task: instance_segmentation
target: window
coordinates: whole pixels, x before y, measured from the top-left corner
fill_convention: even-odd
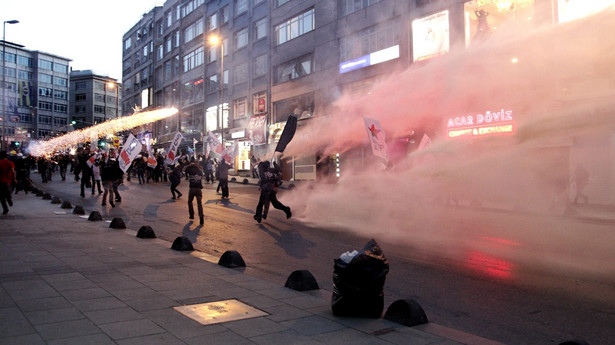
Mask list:
[[[340,61],[347,61],[399,44],[398,24],[393,21],[365,29],[348,37],[342,38],[340,41]]]
[[[105,87],[106,83],[102,82],[95,81],[94,84],[94,89],[98,91],[105,91],[106,88]]]
[[[282,83],[291,80],[303,77],[303,76],[311,74],[313,71],[313,63],[312,54],[287,62],[278,66],[277,71],[277,83]]]
[[[216,46],[210,46],[208,50],[208,64],[217,60],[217,55],[218,47]]]
[[[39,96],[44,97],[52,97],[52,89],[50,88],[39,87]]]
[[[67,113],[67,105],[61,104],[54,104],[54,112],[61,113]]]
[[[38,67],[41,69],[50,70],[52,70],[52,62],[47,60],[41,59],[40,59],[38,63]]]
[[[256,77],[260,77],[266,75],[267,71],[267,55],[265,54],[263,55],[257,56],[254,61],[254,76]]]
[[[255,22],[255,36],[254,34],[255,40],[263,39],[262,38],[266,37],[267,33],[267,18],[262,19]]]
[[[267,113],[267,104],[266,100],[267,100],[266,92],[264,90],[263,92],[257,93],[253,95],[253,114]]]
[[[229,22],[230,18],[230,12],[228,4],[227,6],[224,6],[220,11],[221,20],[221,24],[225,24]]]
[[[179,47],[180,43],[180,31],[175,31],[174,37],[174,46],[175,48]],[[144,57],[147,55],[147,52],[145,52]],[[145,48],[147,48],[146,46]]]
[[[235,49],[238,50],[248,45],[248,32],[247,28],[245,28],[235,33],[234,37],[235,41]]]
[[[183,72],[187,72],[203,64],[203,60],[204,48],[200,47],[195,50],[191,52],[184,56],[183,61]]]
[[[170,27],[172,24],[173,14],[172,16],[172,11],[168,11],[166,15],[166,27]]]
[[[53,117],[54,125],[60,126],[64,126],[67,125],[67,118],[59,117]]]
[[[184,43],[188,43],[189,42],[198,36],[202,35],[203,34],[204,24],[204,20],[201,18],[191,25],[184,29]]]
[[[27,67],[33,67],[33,59],[28,57],[22,56],[18,56],[17,59],[17,64]]]
[[[40,124],[46,124],[51,125],[52,121],[52,117],[50,116],[43,115],[39,115],[38,122]]]
[[[56,72],[66,74],[68,74],[68,65],[57,63],[56,62],[53,66],[53,70]]]
[[[158,60],[162,60],[164,57],[164,47],[163,45],[159,45],[158,48],[158,52],[157,56]]]
[[[6,52],[4,52],[4,61],[11,63],[15,63],[16,61],[16,55],[12,53]]]
[[[32,76],[33,76],[32,72],[20,70],[18,70],[17,73],[17,78],[21,80],[32,80]]]
[[[124,42],[124,50],[127,50],[131,48],[131,37],[128,37]]]
[[[254,6],[255,6],[265,1],[266,0],[254,0]]]
[[[233,77],[233,84],[237,84],[245,82],[248,80],[248,64],[242,64],[237,66],[236,65],[234,72]]]
[[[94,96],[95,101],[98,102],[104,102],[105,98],[104,95],[99,93],[95,93]]]
[[[15,68],[11,68],[5,67],[4,70],[4,75],[10,77],[15,77],[16,73],[16,69]]]
[[[94,105],[94,113],[104,114],[105,112],[104,106],[100,105]]]
[[[42,129],[38,129],[38,137],[41,138],[45,137],[52,136],[52,131],[50,130]],[[40,121],[39,122],[40,124]]]
[[[75,101],[85,101],[86,99],[86,94],[84,93],[79,93],[81,94],[76,94],[75,97]]]
[[[172,48],[172,37],[170,36],[169,35],[166,39],[166,53],[167,53],[171,52]]]
[[[383,0],[341,0],[340,3],[342,16],[344,16],[357,11],[361,9],[382,1]]]
[[[297,16],[292,18],[285,22],[280,24],[275,27],[276,43],[278,45],[282,44],[290,40],[300,36],[314,30],[315,21],[314,14],[314,9],[311,9]]]
[[[56,90],[54,90],[53,95],[54,95],[54,99],[65,100],[69,99],[68,98],[68,92],[64,91]]]
[[[86,113],[86,106],[82,105],[79,105],[75,106],[75,113]]]
[[[235,0],[235,16],[237,16],[247,12],[248,8],[248,0]]]
[[[94,119],[94,123],[97,124],[104,122],[105,122],[105,118],[103,117],[95,116]]]
[[[275,0],[275,6],[276,8],[281,6],[290,1],[291,0]]]
[[[218,27],[218,22],[217,13],[215,13],[208,17],[208,31],[212,31],[217,29]]]
[[[247,101],[246,97],[244,97],[233,101],[233,111],[234,117],[235,119],[242,118],[246,117],[247,113]]]
[[[219,86],[218,78],[217,74],[215,75],[213,75],[208,78],[209,83],[208,92],[211,93],[215,92],[219,90]]]
[[[52,76],[50,75],[41,73],[40,75],[39,73],[39,82],[51,84],[52,82]]]
[[[79,81],[81,82],[76,82],[75,85],[75,89],[78,90],[85,90],[86,88],[86,83],[83,81]]]
[[[67,86],[68,84],[68,80],[67,78],[55,77],[54,80],[54,84],[58,86]]]

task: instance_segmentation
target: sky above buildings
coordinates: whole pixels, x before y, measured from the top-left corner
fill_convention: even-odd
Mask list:
[[[19,20],[19,24],[5,24],[5,41],[24,45],[27,50],[38,50],[73,60],[69,63],[73,70],[92,70],[96,73],[121,80],[122,74],[122,36],[140,20],[143,14],[149,12],[153,7],[163,5],[165,1],[155,0],[114,0],[94,1],[72,0],[22,0],[18,1],[0,0],[0,21]]]

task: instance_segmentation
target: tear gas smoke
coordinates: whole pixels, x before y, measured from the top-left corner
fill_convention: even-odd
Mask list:
[[[175,108],[167,108],[148,111],[140,112],[130,116],[121,117],[107,121],[97,125],[74,131],[58,137],[45,141],[32,142],[28,148],[30,154],[34,156],[41,156],[53,154],[54,152],[65,151],[74,146],[80,143],[88,142],[94,139],[96,140],[101,137],[105,137],[116,133],[170,117],[179,111]]]
[[[284,152],[285,156],[298,158],[319,152],[323,157],[342,152],[341,175],[337,183],[302,186],[282,196],[282,202],[292,206],[299,219],[314,226],[348,229],[362,235],[407,245],[429,255],[461,260],[469,252],[478,250],[530,269],[558,270],[593,275],[615,277],[614,232],[600,226],[578,225],[578,221],[563,217],[570,199],[573,161],[581,156],[584,162],[600,164],[605,158],[592,151],[572,148],[578,140],[606,138],[607,148],[596,151],[613,153],[615,97],[615,37],[608,34],[615,31],[615,12],[611,9],[592,16],[560,25],[523,29],[512,25],[502,27],[489,40],[409,68],[380,81],[366,94],[343,94],[326,116],[315,117],[299,128],[295,137]],[[433,139],[430,148],[406,154],[383,172],[369,149],[363,117],[377,118],[386,132],[388,141],[408,136],[409,132],[426,133]],[[512,110],[516,128],[515,135],[450,138],[446,137],[447,121],[456,117],[503,110]],[[485,212],[476,206],[514,210],[506,213]],[[612,197],[602,203],[613,204]]]

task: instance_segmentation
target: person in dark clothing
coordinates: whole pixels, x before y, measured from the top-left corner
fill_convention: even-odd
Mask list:
[[[229,196],[228,181],[228,173],[230,166],[228,163],[226,163],[225,159],[221,159],[220,163],[216,169],[216,174],[219,181],[219,186],[222,192],[222,198],[228,198]]]
[[[123,184],[123,179],[124,171],[120,168],[119,163],[120,162],[114,159],[111,159],[110,161],[113,167],[114,176],[113,183],[113,191],[115,198],[115,202],[120,202],[122,201],[121,196],[119,193],[118,187],[122,184]]]
[[[91,188],[91,184],[93,176],[92,168],[88,166],[87,162],[90,157],[89,153],[85,153],[80,156],[79,165],[79,169],[81,172],[81,191],[80,196],[85,198],[85,188]]]
[[[214,163],[213,161],[209,156],[205,162],[205,175],[206,183],[208,183],[211,181],[212,185],[215,181],[214,176]]]
[[[6,151],[0,151],[0,202],[2,206],[3,210],[3,215],[9,213],[9,206],[12,207],[13,203],[11,195],[12,187],[13,184],[16,184],[17,180],[16,179],[15,166],[13,162],[7,159],[7,155]]]
[[[177,186],[180,184],[181,180],[181,172],[177,169],[175,165],[171,165],[169,168],[170,172],[168,174],[169,179],[171,183],[170,189],[172,194],[172,199],[180,198],[183,194],[177,190]],[[177,193],[177,197],[176,196]]]
[[[200,225],[204,224],[204,218],[202,202],[202,191],[203,187],[202,182],[203,173],[199,166],[195,161],[186,167],[184,171],[189,181],[189,190],[188,203],[189,219],[194,219],[194,214],[193,201],[195,197],[197,202],[197,207],[199,215]]]
[[[134,165],[135,167],[136,173],[138,178],[139,184],[145,184],[145,175],[146,165],[145,161],[143,157],[138,157],[135,161]]]
[[[108,197],[109,203],[112,207],[116,207],[113,201],[113,182],[115,178],[116,174],[115,175],[115,170],[111,161],[106,161],[108,162],[101,161],[100,166],[101,178],[104,190],[102,202],[102,206],[105,206]]]
[[[66,177],[67,168],[70,162],[70,157],[66,154],[64,154],[59,157],[58,163],[59,165],[60,174],[62,181],[65,181]]]
[[[259,224],[263,217],[263,207],[269,202],[276,208],[284,211],[287,219],[292,217],[292,213],[290,207],[284,205],[277,200],[277,188],[282,176],[279,166],[270,167],[270,163],[268,161],[264,162],[263,171],[261,174],[262,183],[261,184],[261,193],[254,218]]]
[[[259,163],[257,159],[254,155],[252,155],[251,160],[251,173],[253,178],[259,178],[258,169],[258,163]]]

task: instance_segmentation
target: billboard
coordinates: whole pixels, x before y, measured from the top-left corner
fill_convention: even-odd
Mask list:
[[[413,54],[413,61],[423,61],[441,55],[448,53],[450,49],[449,20],[449,11],[446,10],[432,15],[414,20],[412,22]]]

